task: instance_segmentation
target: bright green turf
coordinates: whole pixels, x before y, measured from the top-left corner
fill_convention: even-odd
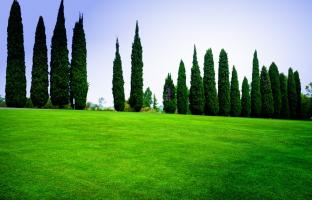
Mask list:
[[[91,198],[120,199],[291,199],[312,199],[312,122],[302,121],[275,120],[173,115],[146,113],[127,113],[55,110],[0,110],[0,199],[81,199]]]

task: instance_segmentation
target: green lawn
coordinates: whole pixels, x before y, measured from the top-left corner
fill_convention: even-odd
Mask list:
[[[126,113],[58,110],[0,110],[0,199],[192,199],[312,199],[312,121],[297,121],[217,117],[172,115],[148,113]]]

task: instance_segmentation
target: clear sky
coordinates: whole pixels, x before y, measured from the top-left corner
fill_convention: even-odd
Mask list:
[[[301,76],[302,88],[312,81],[312,0],[232,0],[159,0],[155,1],[133,0],[65,0],[65,13],[68,43],[68,48],[71,53],[71,43],[74,24],[78,20],[79,12],[84,14],[85,31],[87,39],[88,61],[88,80],[90,84],[88,96],[88,101],[97,102],[99,97],[104,97],[106,101],[106,107],[112,105],[112,68],[115,50],[115,39],[119,38],[124,75],[126,96],[128,99],[130,91],[131,49],[134,36],[135,22],[139,20],[140,34],[143,50],[144,74],[144,89],[148,86],[155,92],[160,103],[162,99],[162,91],[165,77],[167,73],[171,73],[176,83],[177,74],[180,58],[185,62],[187,75],[187,82],[189,86],[193,49],[194,43],[197,48],[198,58],[202,72],[204,54],[208,48],[212,48],[214,56],[216,75],[217,71],[219,53],[222,47],[227,51],[230,67],[236,66],[241,85],[244,75],[251,81],[252,61],[253,52],[257,48],[260,65],[269,66],[273,60],[282,72],[286,73],[289,67],[299,71]],[[56,20],[60,0],[19,0],[22,10],[25,46],[27,86],[27,96],[29,96],[33,47],[36,24],[40,15],[44,17],[46,29],[48,47],[50,47],[51,39]],[[0,95],[4,97],[6,61],[6,31],[10,8],[13,0],[1,0],[0,7]]]

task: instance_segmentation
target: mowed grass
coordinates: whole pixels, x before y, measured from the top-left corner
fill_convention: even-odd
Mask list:
[[[312,199],[312,121],[299,121],[241,118],[172,115],[147,113],[129,113],[53,110],[0,110],[0,199],[291,199]]]

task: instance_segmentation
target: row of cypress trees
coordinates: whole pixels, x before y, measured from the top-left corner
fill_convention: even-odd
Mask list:
[[[270,66],[268,71],[264,65],[259,73],[259,62],[257,57],[257,53],[255,50],[253,61],[253,69],[251,87],[249,86],[248,79],[244,77],[242,85],[242,92],[240,92],[239,86],[238,75],[235,66],[233,66],[231,80],[229,77],[229,72],[228,57],[226,51],[222,49],[219,56],[218,85],[218,91],[217,93],[216,86],[213,56],[211,48],[207,50],[204,59],[204,75],[202,80],[197,59],[196,47],[194,47],[193,62],[191,73],[191,85],[190,90],[187,89],[186,82],[185,66],[181,59],[178,74],[177,87],[175,87],[170,74],[167,76],[164,87],[163,94],[164,111],[168,113],[174,113],[185,114],[189,111],[195,115],[209,115],[254,117],[277,118],[288,118],[297,119],[301,118],[301,85],[298,71],[293,72],[292,68],[289,69],[287,78],[283,73],[280,74],[278,68],[274,62]]]
[[[53,34],[51,46],[50,77],[50,95],[51,101],[54,106],[63,107],[70,102],[73,107],[74,105],[73,99],[75,99],[75,108],[81,109],[85,108],[88,89],[86,56],[87,52],[85,35],[83,25],[83,17],[79,15],[79,19],[74,28],[72,47],[72,59],[70,64],[68,59],[67,38],[65,25],[64,8],[64,4],[62,0],[59,8],[56,25]],[[8,22],[7,35],[7,45],[8,51],[6,77],[6,85],[5,89],[6,95],[6,103],[8,107],[24,107],[26,103],[26,91],[25,60],[23,28],[20,6],[17,0],[14,0],[12,5]],[[35,42],[33,50],[33,58],[32,75],[30,95],[33,106],[41,108],[46,104],[49,98],[49,81],[48,60],[44,19],[40,16],[36,29],[35,38]]]
[[[128,101],[129,104],[134,111],[139,112],[144,105],[143,98],[144,100],[143,93],[143,49],[141,44],[141,40],[139,34],[139,29],[138,22],[137,20],[135,31],[134,41],[132,45],[131,62],[131,84],[130,97]],[[114,101],[114,107],[116,111],[124,111],[125,107],[124,81],[123,77],[122,64],[121,57],[119,51],[119,43],[117,37],[116,44],[116,49],[115,58],[113,64],[113,71],[112,90]]]

